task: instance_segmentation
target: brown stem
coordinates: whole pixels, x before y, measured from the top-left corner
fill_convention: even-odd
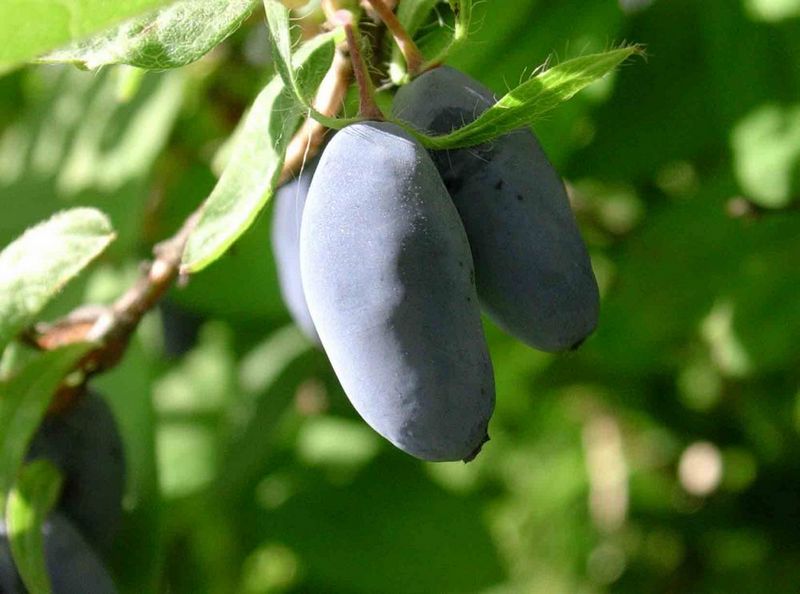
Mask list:
[[[397,18],[395,14],[385,0],[364,0],[369,3],[389,30],[393,36],[395,41],[404,57],[409,73],[413,76],[419,73],[423,65],[424,59],[418,47],[409,34]]]
[[[356,26],[353,22],[352,14],[346,11],[338,11],[336,15],[339,24],[343,25],[345,32],[354,75],[359,89],[359,114],[367,119],[376,120],[384,120],[383,116],[374,99],[374,87],[361,51],[358,33]]]
[[[200,211],[198,210],[187,219],[181,229],[171,238],[159,244],[153,249],[154,259],[145,265],[142,273],[134,285],[110,306],[84,306],[51,324],[38,324],[34,331],[26,333],[26,340],[43,350],[51,350],[74,343],[89,341],[96,342],[98,346],[90,351],[80,362],[76,371],[81,372],[81,383],[62,387],[56,395],[51,410],[65,409],[83,391],[83,387],[90,376],[115,367],[123,357],[133,334],[144,315],[156,305],[178,276],[182,255],[190,234],[196,225]]]
[[[331,67],[321,83],[314,101],[314,107],[321,113],[330,117],[336,116],[340,110],[352,77],[352,69],[350,61],[345,54],[337,49]],[[312,118],[308,118],[293,137],[288,147],[279,183],[285,183],[301,170],[306,160],[312,158],[318,153],[327,129],[321,124]]]
[[[144,315],[157,304],[178,276],[183,252],[187,242],[199,219],[200,210],[192,214],[174,236],[154,247],[153,251],[155,258],[146,268],[143,274],[134,285],[113,304],[108,315],[98,320],[86,338],[103,342],[115,338],[129,338]]]

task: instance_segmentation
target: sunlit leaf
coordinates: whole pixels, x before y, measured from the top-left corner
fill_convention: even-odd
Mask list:
[[[182,0],[153,13],[127,21],[97,36],[80,41],[46,55],[38,61],[48,63],[71,63],[84,69],[93,69],[112,64],[126,64],[145,69],[163,69],[180,67],[198,60],[234,32],[252,12],[259,0]]]
[[[564,62],[537,75],[509,92],[475,121],[449,134],[436,137],[417,134],[420,141],[428,148],[437,149],[459,148],[481,144],[500,135],[531,124],[539,117],[566,101],[590,84],[612,71],[629,57],[642,51],[637,46],[628,46],[599,54],[588,55]]]
[[[23,328],[32,322],[45,305],[75,276],[104,250],[114,238],[114,233],[106,216],[95,209],[77,208],[57,214],[50,219],[26,231],[23,235],[0,252],[0,350]]]

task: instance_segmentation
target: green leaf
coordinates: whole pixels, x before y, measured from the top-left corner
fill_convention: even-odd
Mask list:
[[[285,86],[293,95],[296,102],[313,118],[328,128],[341,129],[364,118],[341,118],[329,117],[317,111],[312,105],[313,95],[325,73],[320,71],[323,62],[327,71],[333,57],[334,45],[329,46],[330,56],[315,63],[296,63],[292,56],[289,10],[282,4],[274,0],[264,0],[265,11],[270,32],[270,45],[276,68]],[[333,32],[329,35],[341,36],[339,32]]]
[[[98,210],[86,208],[75,208],[55,215],[48,220],[30,229],[0,252],[0,351],[23,328],[32,322],[45,305],[75,276],[104,250],[114,238],[114,233],[106,216]]]
[[[39,425],[55,391],[61,382],[91,346],[89,343],[81,343],[41,354],[8,380],[0,382],[0,509],[5,509],[5,498],[13,483],[30,441]]]
[[[512,90],[472,123],[447,135],[432,137],[414,132],[425,147],[437,150],[472,146],[489,141],[501,135],[531,124],[539,117],[571,98],[581,90],[610,72],[632,55],[642,53],[638,46],[628,46],[598,54],[587,55],[564,62],[539,74]]]
[[[57,502],[63,481],[62,475],[53,464],[45,460],[37,460],[25,466],[20,473],[16,484],[9,497],[6,513],[9,539],[15,563],[25,585],[30,592],[37,594],[49,594],[52,590],[46,567],[44,553],[43,524],[49,512]]]
[[[127,21],[97,36],[77,42],[42,57],[39,61],[46,63],[71,63],[83,69],[95,69],[105,65],[126,64],[145,69],[163,69],[180,67],[198,60],[232,34],[252,12],[258,0],[182,0],[156,12]]]
[[[273,194],[280,175],[287,146],[301,119],[302,109],[295,97],[279,77],[275,77],[258,96],[247,115],[243,126],[239,132],[227,164],[216,186],[206,202],[198,225],[190,237],[183,258],[183,270],[196,273],[218,259],[251,225]],[[306,70],[303,80],[306,89],[318,86],[331,62],[334,49],[334,37],[329,34],[316,37],[302,47],[296,56],[296,68]]]
[[[0,72],[20,63],[27,61],[45,52],[72,41],[86,37],[123,20],[167,4],[170,0],[127,0],[123,2],[111,2],[107,0],[3,0],[0,4],[0,38],[4,39],[0,47]]]

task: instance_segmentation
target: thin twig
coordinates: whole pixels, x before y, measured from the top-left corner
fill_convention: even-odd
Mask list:
[[[199,209],[189,217],[178,232],[171,238],[155,246],[153,250],[155,258],[146,268],[145,272],[132,287],[115,302],[107,315],[97,321],[87,337],[89,340],[106,341],[111,338],[130,335],[145,314],[157,304],[178,276],[183,252],[190,235],[199,220],[200,212]]]
[[[56,322],[49,324],[38,324],[23,334],[24,342],[42,350],[52,350],[71,344],[83,342],[94,342],[97,346],[88,352],[55,393],[48,412],[56,414],[72,407],[86,392],[87,382],[92,376],[109,370],[119,364],[128,348],[131,338],[145,314],[157,305],[179,274],[182,255],[189,237],[200,216],[199,209],[188,217],[179,231],[171,238],[155,246],[153,250],[154,259],[143,267],[143,272],[132,287],[110,306],[82,306]]]
[[[132,336],[145,314],[156,306],[178,276],[182,255],[190,234],[196,225],[200,211],[198,210],[186,219],[181,229],[171,238],[155,246],[153,250],[154,259],[145,265],[142,273],[134,285],[110,306],[83,306],[52,324],[38,324],[33,331],[26,332],[26,341],[43,350],[51,350],[74,343],[89,341],[98,344],[80,362],[76,371],[82,372],[81,384],[85,384],[89,377],[112,368],[118,364],[125,352]],[[75,394],[74,386],[67,392]],[[59,408],[57,394],[55,407]]]

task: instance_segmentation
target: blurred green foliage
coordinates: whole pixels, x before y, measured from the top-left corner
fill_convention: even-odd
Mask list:
[[[412,460],[377,437],[353,412],[322,354],[313,350],[292,327],[279,296],[269,244],[267,211],[226,256],[169,296],[172,302],[204,319],[196,346],[177,358],[167,356],[159,316],[147,317],[122,365],[94,382],[108,398],[121,425],[130,469],[126,519],[111,566],[123,592],[414,594],[465,593],[709,593],[796,592],[800,581],[800,115],[800,2],[793,0],[656,0],[649,2],[594,0],[510,0],[476,4],[473,38],[449,61],[502,93],[541,63],[599,50],[623,40],[646,44],[648,61],[633,61],[535,125],[548,154],[568,181],[604,294],[600,328],[578,353],[553,357],[532,351],[486,323],[497,379],[498,401],[489,443],[475,463],[431,465]],[[57,209],[86,204],[107,212],[120,236],[110,251],[46,312],[51,318],[83,302],[110,301],[126,287],[154,243],[172,233],[214,186],[213,157],[272,72],[263,18],[259,13],[210,56],[180,71],[132,76],[124,67],[91,74],[54,66],[18,70],[0,77],[0,246]]]

